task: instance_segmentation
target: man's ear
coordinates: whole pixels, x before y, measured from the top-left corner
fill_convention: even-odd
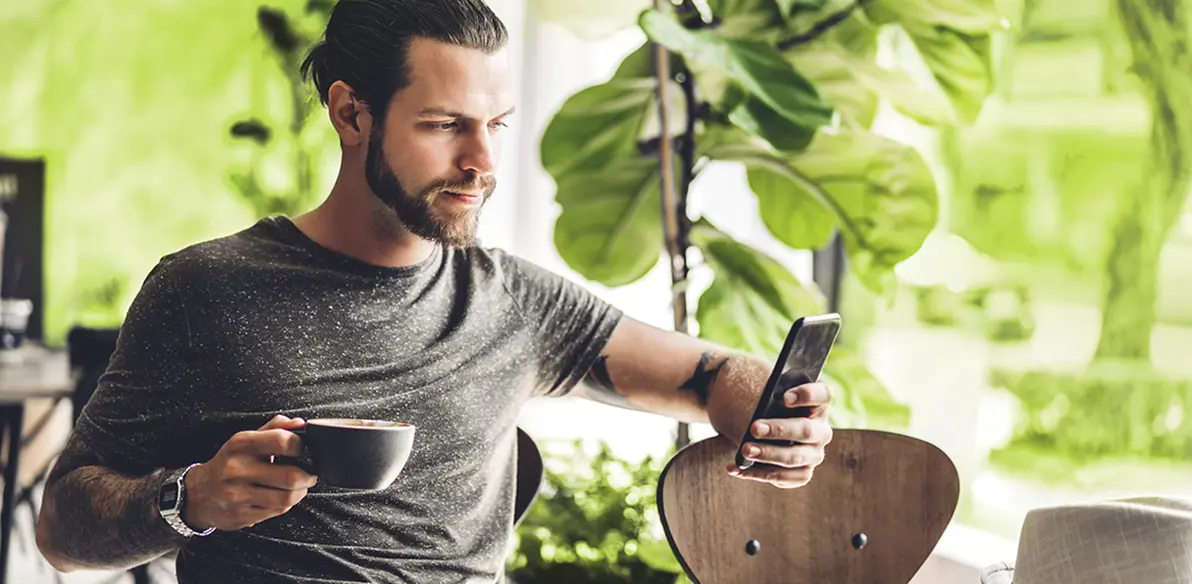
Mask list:
[[[356,146],[367,142],[373,119],[365,104],[358,99],[353,89],[341,80],[336,80],[328,90],[328,110],[329,116],[342,144],[346,146]]]

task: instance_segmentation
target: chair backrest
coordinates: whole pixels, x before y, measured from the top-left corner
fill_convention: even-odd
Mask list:
[[[77,421],[79,415],[97,388],[99,380],[107,368],[112,355],[116,351],[119,329],[74,327],[68,332],[67,341],[69,366],[76,377],[75,391],[72,396],[74,421]]]
[[[864,430],[836,430],[822,462],[808,486],[786,490],[729,476],[723,468],[734,458],[735,445],[719,436],[688,445],[669,461],[660,478],[657,503],[670,546],[693,581],[711,584],[734,582],[798,584],[842,583],[907,584],[926,561],[952,517],[959,499],[959,480],[954,464],[941,450],[926,442],[898,434]]]
[[[541,453],[533,439],[523,430],[519,427],[517,431],[517,470],[515,498],[514,525],[518,525],[537,496],[540,489],[544,474],[544,465]]]

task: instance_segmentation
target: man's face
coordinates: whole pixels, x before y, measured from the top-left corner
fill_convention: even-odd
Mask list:
[[[508,60],[505,50],[489,55],[481,51],[418,38],[411,43],[408,58],[410,84],[395,95],[386,112],[385,121],[370,134],[365,171],[367,182],[376,196],[396,212],[398,219],[416,236],[463,248],[474,243],[480,210],[496,186],[494,173],[501,151],[500,131],[513,108]]]

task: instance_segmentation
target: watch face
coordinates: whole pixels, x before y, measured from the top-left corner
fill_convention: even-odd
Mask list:
[[[159,506],[162,510],[167,511],[174,510],[178,502],[179,489],[177,483],[170,483],[163,486],[160,491]]]

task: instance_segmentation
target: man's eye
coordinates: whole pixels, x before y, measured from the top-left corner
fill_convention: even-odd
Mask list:
[[[437,123],[433,124],[433,128],[437,130],[445,130],[443,131],[453,130],[459,126],[456,122],[444,122],[442,123]]]
[[[491,128],[498,129],[507,128],[508,126],[506,122],[502,121],[495,121],[489,124]]]

